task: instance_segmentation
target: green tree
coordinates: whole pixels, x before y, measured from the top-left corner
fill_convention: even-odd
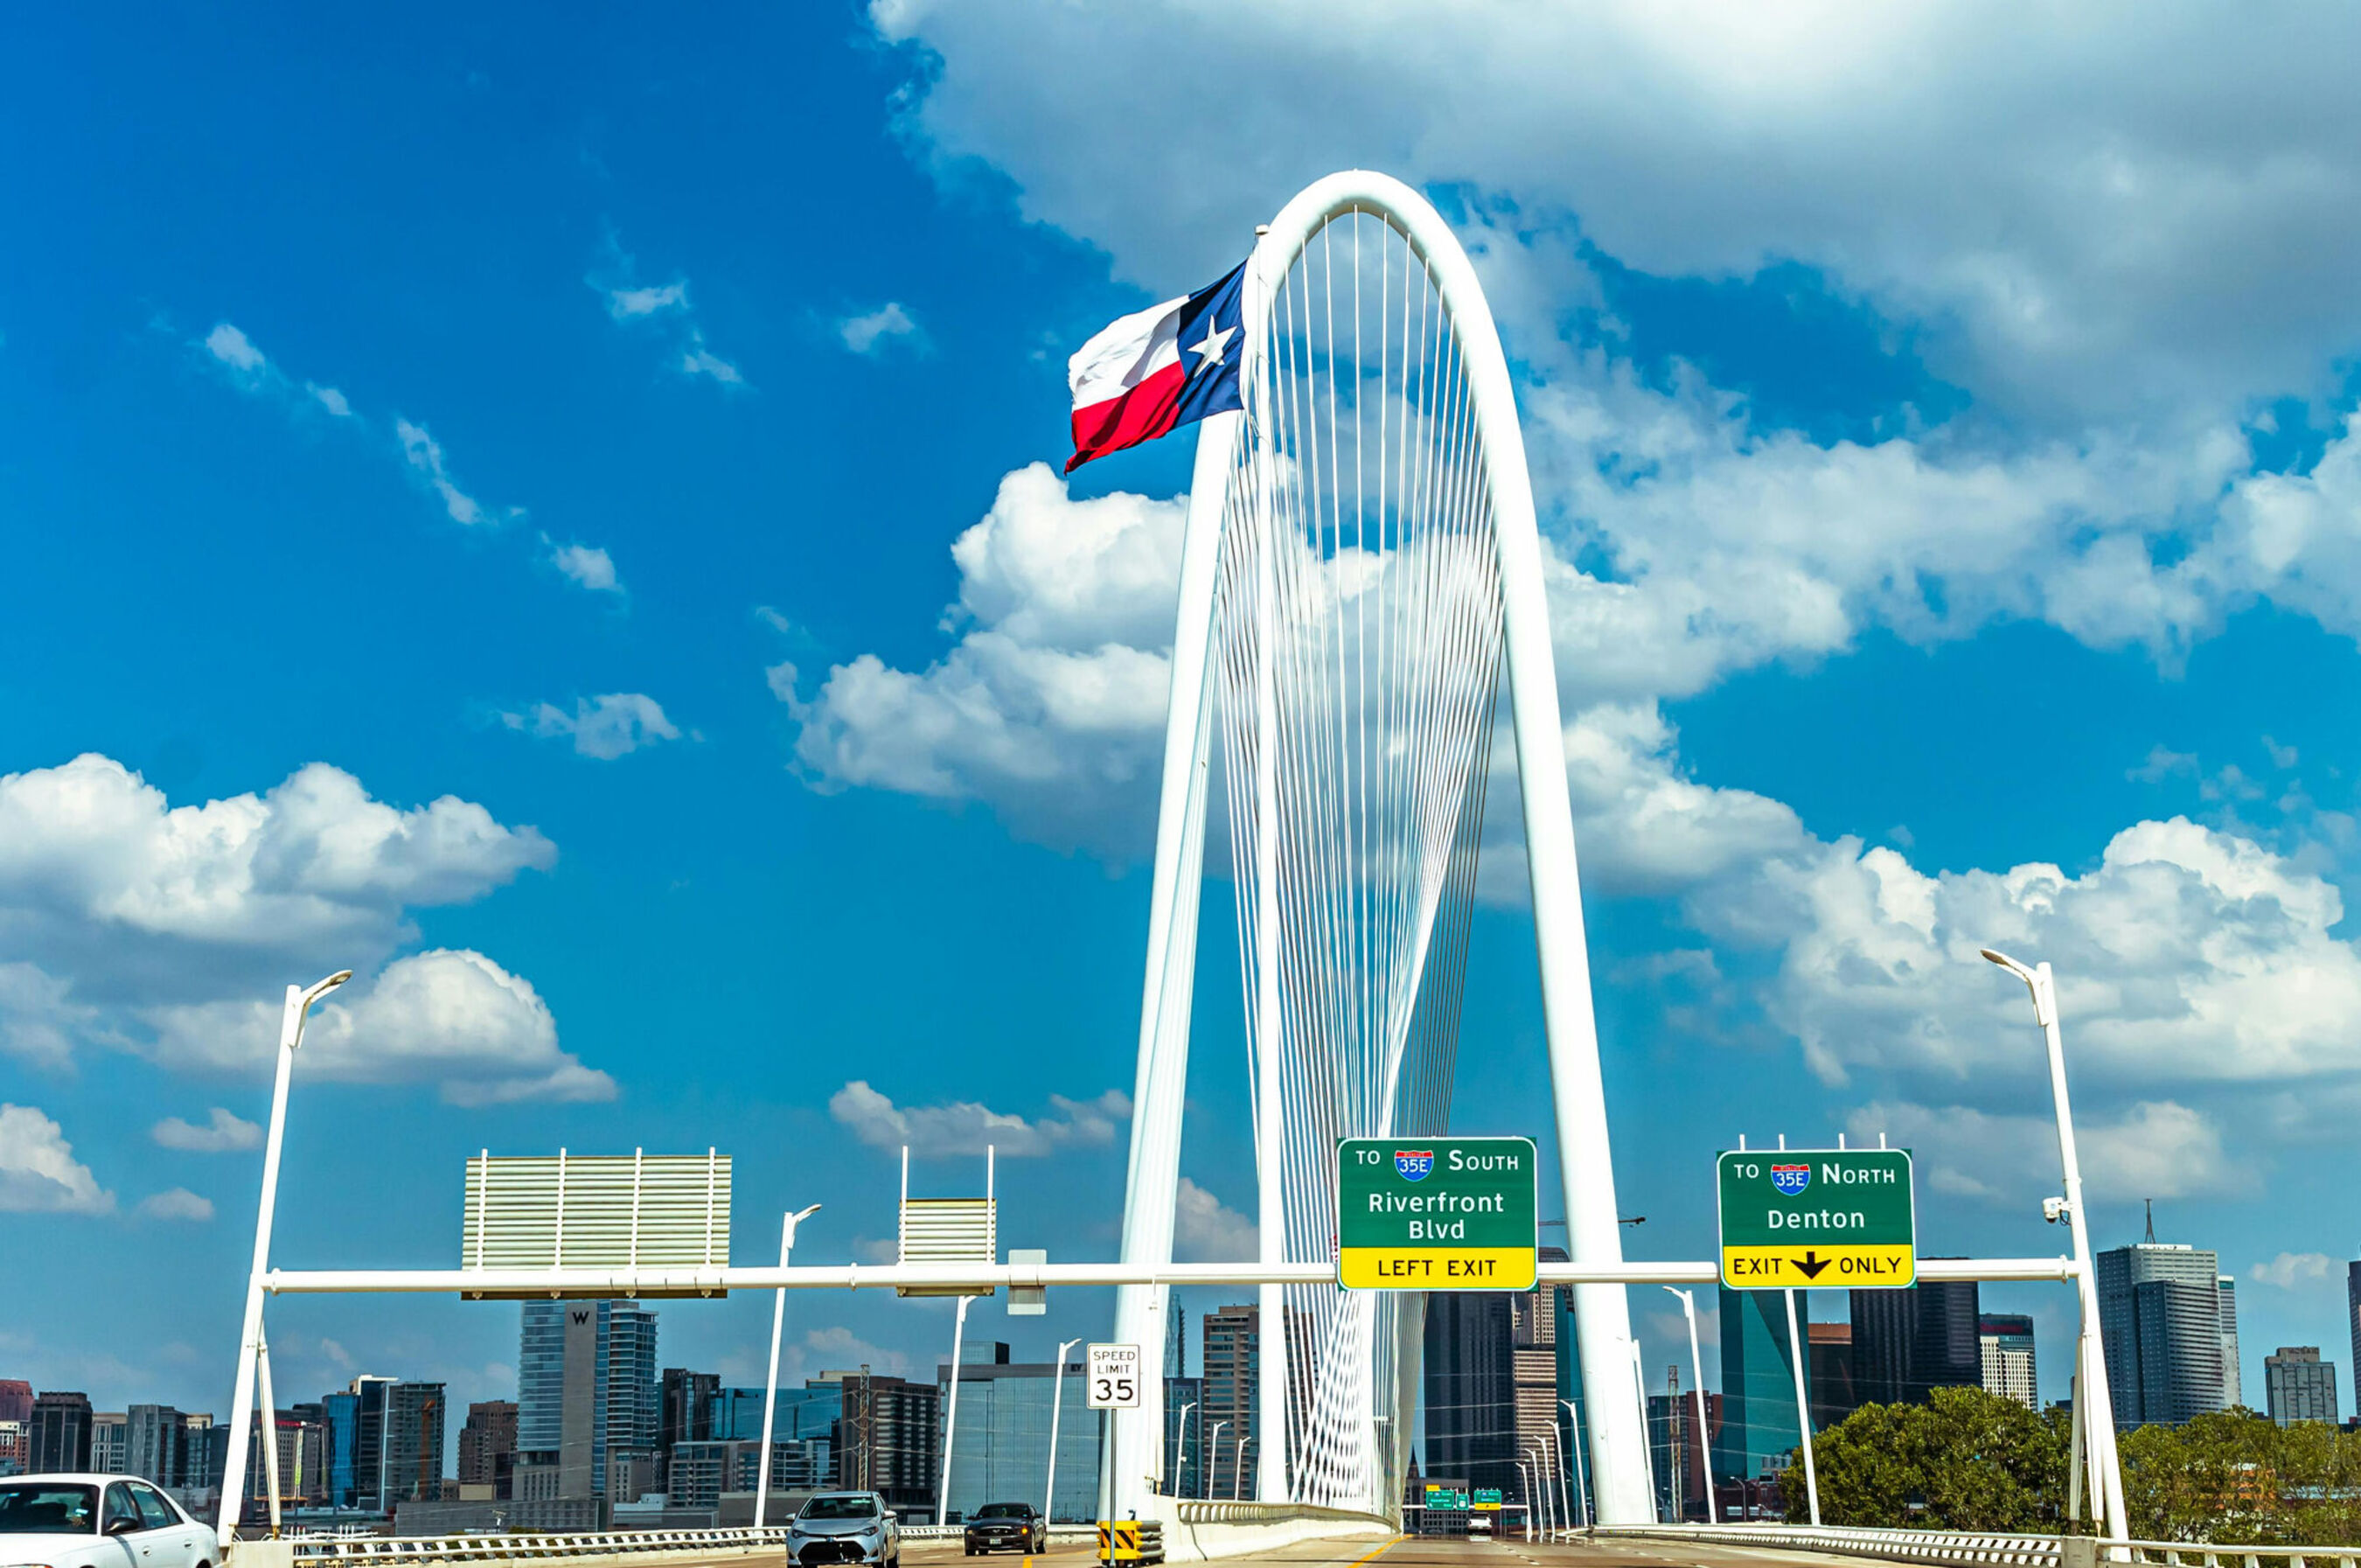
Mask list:
[[[1824,1523],[1849,1525],[1923,1527],[1971,1530],[2023,1530],[2055,1527],[2062,1512],[2070,1434],[2063,1420],[2046,1420],[2017,1403],[1973,1387],[1936,1388],[1926,1404],[1865,1405],[1816,1437],[1814,1451]],[[1791,1521],[1809,1519],[1799,1452],[1783,1477],[1783,1494]]]

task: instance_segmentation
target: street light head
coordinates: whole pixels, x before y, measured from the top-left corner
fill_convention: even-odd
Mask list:
[[[316,982],[302,993],[302,1004],[306,1009],[327,993],[350,981],[354,971],[346,970],[336,972]]]

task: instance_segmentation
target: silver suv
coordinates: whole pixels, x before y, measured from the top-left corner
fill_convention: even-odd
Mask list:
[[[900,1568],[897,1520],[873,1492],[820,1492],[810,1497],[788,1526],[787,1557],[794,1568],[841,1563],[879,1565],[883,1568]]]

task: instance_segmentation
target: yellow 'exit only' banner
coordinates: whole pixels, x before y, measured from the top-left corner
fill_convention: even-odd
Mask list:
[[[1915,1283],[1915,1250],[1910,1245],[1888,1245],[1736,1246],[1722,1249],[1722,1277],[1734,1288],[1771,1287],[1793,1288],[1841,1287],[1850,1288],[1906,1287]]]

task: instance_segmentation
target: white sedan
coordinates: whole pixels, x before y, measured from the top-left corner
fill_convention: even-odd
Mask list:
[[[120,1475],[66,1474],[8,1477],[0,1481],[0,1568],[220,1568],[221,1553],[214,1530],[192,1519],[170,1497],[144,1478]]]

